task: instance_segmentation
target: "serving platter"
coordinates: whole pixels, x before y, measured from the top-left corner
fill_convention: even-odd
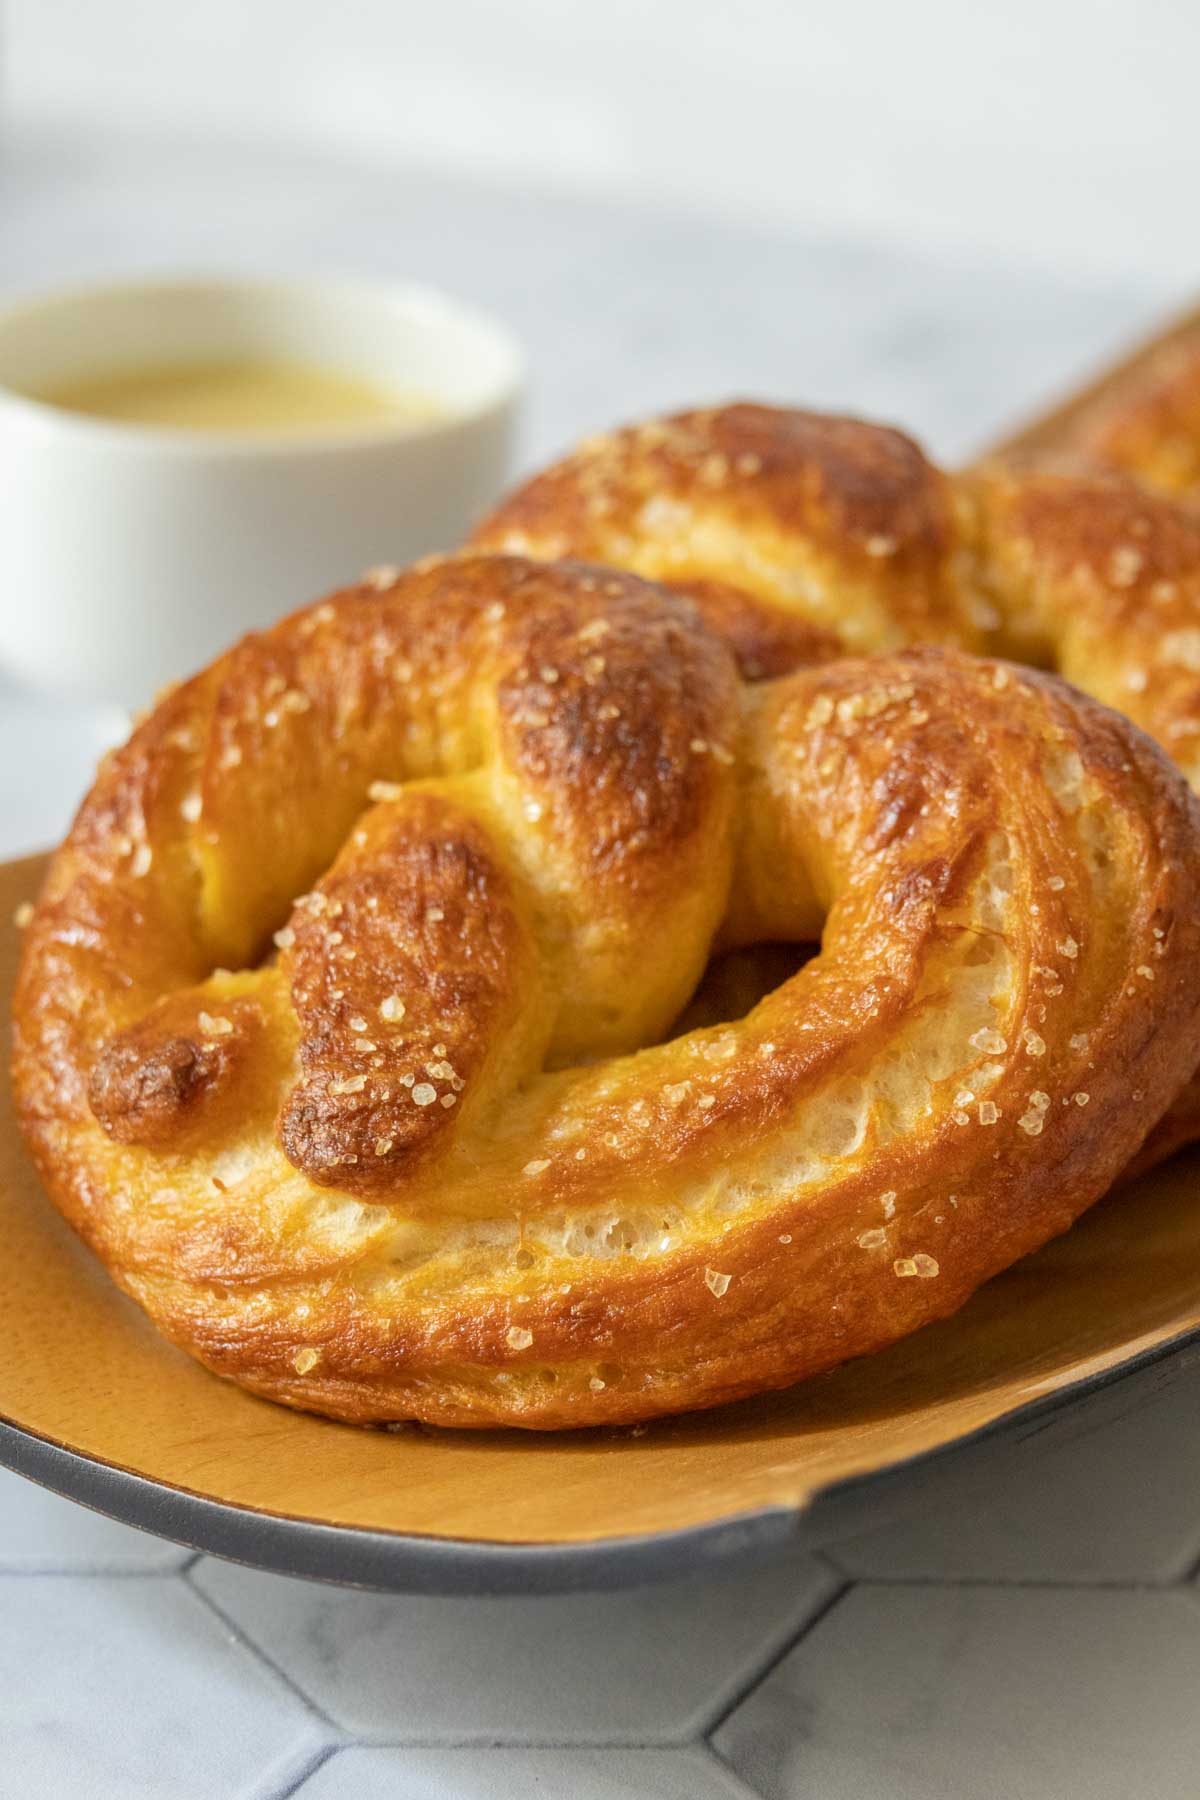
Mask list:
[[[957,1316],[877,1355],[775,1396],[642,1428],[554,1434],[355,1429],[274,1406],[212,1376],[160,1338],[55,1214],[19,1144],[5,1068],[0,1086],[0,1463],[104,1513],[186,1544],[269,1569],[380,1588],[469,1593],[617,1586],[670,1576],[793,1542],[819,1546],[875,1523],[926,1496],[997,1435],[1082,1432],[1200,1366],[1200,1154],[1186,1155],[1111,1194],[1064,1236],[983,1288]],[[0,865],[0,1006],[8,1013],[20,932],[6,923],[40,885],[41,858]],[[1025,448],[1060,442],[1082,403],[1075,397],[1009,439]],[[1200,320],[1176,325],[1109,373],[1111,383]],[[1104,380],[1085,391],[1089,403],[1105,390]]]

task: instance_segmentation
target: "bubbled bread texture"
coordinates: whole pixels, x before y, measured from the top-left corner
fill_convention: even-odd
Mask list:
[[[981,1282],[1065,1227],[1107,1188],[1200,1054],[1200,827],[1185,783],[1136,727],[1047,675],[939,648],[822,662],[750,683],[703,607],[627,572],[483,553],[447,559],[334,596],[245,641],[167,697],[106,762],[51,870],[25,944],[16,1003],[15,1081],[21,1120],[44,1180],[64,1213],[167,1334],[219,1372],[277,1399],[349,1420],[544,1427],[639,1420],[777,1387],[883,1345],[956,1309]],[[712,953],[820,938],[820,951],[739,1018],[671,1034]],[[905,452],[881,464],[925,568],[946,578],[923,602],[980,630],[976,590],[955,600],[954,497]],[[868,546],[855,566],[918,610],[917,584]],[[821,496],[802,505],[833,534]],[[882,528],[875,499],[855,516]]]

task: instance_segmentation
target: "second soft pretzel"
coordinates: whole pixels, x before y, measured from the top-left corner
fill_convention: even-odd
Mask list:
[[[1200,788],[1200,511],[1183,507],[1120,474],[1047,462],[988,467],[955,477],[938,470],[903,433],[861,421],[741,402],[652,420],[594,438],[515,492],[474,533],[476,545],[545,557],[580,555],[630,569],[693,596],[753,679],[841,653],[883,652],[914,643],[949,643],[1053,669],[1149,731]],[[1200,1133],[1200,1086],[1181,1068],[1178,1099],[1147,1147],[1145,1161],[1159,1158]],[[1200,356],[1173,376],[1196,401]]]
[[[1200,502],[1200,331],[1194,328],[1127,373],[1073,419],[1062,443],[1100,464],[1132,475],[1153,487],[1192,503]]]

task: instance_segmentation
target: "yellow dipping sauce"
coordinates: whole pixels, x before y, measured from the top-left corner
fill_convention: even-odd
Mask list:
[[[421,425],[445,413],[445,405],[426,393],[390,390],[353,375],[317,365],[255,360],[158,365],[115,371],[29,394],[55,408],[104,419],[151,427],[206,432],[261,433],[315,433],[375,425]]]

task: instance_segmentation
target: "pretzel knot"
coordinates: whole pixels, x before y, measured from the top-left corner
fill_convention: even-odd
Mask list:
[[[55,863],[26,944],[17,1004],[16,1082],[23,1123],[56,1201],[171,1337],[259,1392],[348,1419],[543,1426],[637,1419],[789,1383],[952,1312],[986,1278],[1062,1229],[1103,1191],[1171,1097],[1180,1065],[1200,1054],[1200,825],[1183,781],[1135,727],[1049,677],[945,650],[822,664],[752,687],[692,604],[626,573],[471,554],[334,597],[245,642],[165,700],[106,766]],[[820,939],[820,950],[739,1018],[670,1035],[715,950]]]

